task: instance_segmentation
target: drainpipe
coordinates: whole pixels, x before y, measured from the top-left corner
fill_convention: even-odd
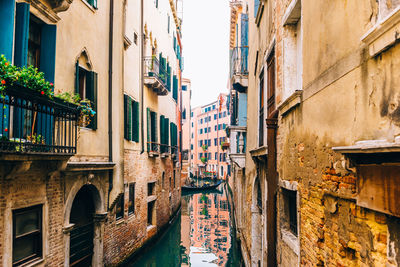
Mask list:
[[[267,168],[268,172],[267,179],[268,190],[267,195],[267,218],[268,226],[267,224],[268,260],[267,258],[268,263],[267,266],[276,266],[276,224],[277,226],[276,217],[277,217],[276,210],[276,206],[278,187],[277,160],[277,144],[276,139],[278,124],[278,110],[275,110],[270,114],[266,120],[267,128],[267,142],[268,146],[267,163]]]
[[[112,117],[113,113],[112,102],[113,82],[112,78],[113,70],[113,36],[114,4],[114,0],[110,0],[109,26],[109,53],[108,80],[108,126],[109,158],[109,162],[113,162],[113,145],[112,141],[113,135],[112,128],[113,124]],[[111,191],[113,187],[113,170],[109,170],[109,196]]]
[[[140,62],[141,60],[140,76],[141,74],[140,83],[140,97],[141,113],[140,111],[141,116],[140,121],[141,119],[141,151],[140,155],[144,153],[144,0],[141,0],[141,10],[140,19],[141,17],[140,31],[141,43],[140,41],[141,48],[140,46],[141,53]]]

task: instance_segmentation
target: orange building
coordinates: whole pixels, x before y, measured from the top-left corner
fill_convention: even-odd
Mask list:
[[[228,98],[226,94],[220,94],[215,102],[199,107],[193,109],[191,113],[191,163],[190,161],[191,172],[196,176],[216,176],[225,179],[230,173],[230,163],[226,149],[229,145],[226,133],[226,129],[229,125],[230,121],[230,117],[227,108],[227,104]]]

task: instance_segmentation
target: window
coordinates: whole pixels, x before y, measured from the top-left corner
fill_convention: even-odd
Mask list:
[[[225,119],[226,115],[226,111],[223,112],[223,116]]]
[[[193,112],[191,112],[191,117],[193,117]]]
[[[215,103],[212,107],[212,110],[215,110],[216,106]]]
[[[41,33],[41,29],[40,24],[36,22],[35,18],[31,18],[30,21],[29,29],[28,48],[28,55],[27,62],[28,66],[32,66],[39,69],[40,67],[40,61]]]
[[[223,129],[225,130],[227,126],[226,124],[223,124]]]
[[[222,113],[218,113],[218,118],[221,118]]]
[[[156,184],[155,182],[152,182],[148,183],[148,196],[156,195],[155,194],[155,188]]]
[[[204,133],[207,133],[208,132],[208,128],[204,128]]]
[[[217,118],[217,114],[214,114],[214,120],[218,119]]]
[[[138,35],[135,31],[134,34],[133,41],[136,46],[138,43]]]
[[[215,160],[218,160],[218,154],[219,153],[215,152]]]
[[[148,203],[148,221],[147,219],[148,226],[155,225],[155,200]]]
[[[203,119],[200,119],[200,124],[204,123],[203,122]]]
[[[121,194],[116,204],[116,220],[118,220],[123,219],[124,215],[124,194]]]
[[[139,142],[139,103],[135,101],[130,97],[126,95],[124,95],[124,139],[132,141]]]
[[[217,131],[217,125],[216,124],[214,128],[216,128],[213,130]]]
[[[218,124],[218,130],[221,130],[221,124]]]
[[[208,142],[208,146],[211,146],[211,139],[209,139]]]
[[[226,162],[226,153],[223,153],[223,162]]]
[[[204,133],[203,132],[203,129],[200,129],[200,134]]]
[[[264,145],[264,72],[262,72],[260,76],[259,89],[259,127],[258,131],[259,137],[258,144],[260,147]]]
[[[168,22],[167,20],[168,28],[168,33],[170,33],[170,16],[168,13]]]
[[[157,151],[158,136],[157,127],[157,113],[150,110],[150,108],[147,108],[147,145],[148,151]]]
[[[297,219],[297,191],[285,189],[286,188],[282,188],[282,193],[284,208],[284,225],[290,232],[296,236],[297,236],[298,232]]]
[[[211,132],[211,127],[208,127],[208,132]]]
[[[187,85],[182,85],[182,91],[187,91]]]
[[[194,123],[192,121],[191,126],[194,127]]]
[[[128,215],[134,214],[135,212],[135,183],[130,183],[129,186],[129,202],[128,211]]]
[[[160,118],[160,144],[161,142],[160,151],[162,153],[166,153],[168,152],[169,138],[170,131],[169,127],[170,123],[168,118],[167,118],[163,115],[161,115]]]
[[[194,134],[192,132],[191,138],[194,138]]]
[[[176,187],[176,172],[174,169],[173,174],[174,187]]]
[[[203,140],[200,140],[199,143],[199,145],[201,148],[203,144]]]
[[[36,258],[42,258],[42,205],[26,208],[13,211],[13,252],[12,250],[13,258],[13,266],[21,265]]]
[[[217,146],[218,144],[218,139],[216,138],[214,138],[214,146]]]
[[[193,144],[191,144],[191,150],[193,150]]]
[[[202,153],[199,153],[199,158],[202,158]]]
[[[93,117],[90,118],[90,124],[86,127],[95,130],[97,129],[97,85],[98,76],[95,72],[87,70],[79,65],[79,61],[76,62],[75,83],[75,91],[82,99],[86,99],[90,100],[91,107],[96,113]]]

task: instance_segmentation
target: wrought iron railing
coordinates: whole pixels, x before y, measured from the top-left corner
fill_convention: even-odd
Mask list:
[[[231,72],[230,70],[231,77],[234,75],[248,75],[248,47],[235,47],[232,52],[231,59]]]
[[[166,154],[170,154],[171,152],[171,147],[169,145],[161,144],[160,145],[160,152],[164,154],[164,153]]]
[[[167,81],[169,77],[165,66],[160,65],[160,62],[154,57],[147,57],[145,58],[144,59],[144,76],[147,77],[153,77],[157,79],[162,83],[164,87],[167,87]]]
[[[78,136],[78,121],[80,112],[78,106],[56,99],[50,99],[46,96],[42,96],[40,93],[24,87],[14,86],[6,89],[4,98],[0,99],[0,115],[2,119],[0,123],[0,152],[7,153],[32,154],[52,154],[71,155],[76,153],[76,149]]]
[[[147,142],[147,144],[148,152],[155,153],[160,153],[160,145],[159,143],[151,142]]]

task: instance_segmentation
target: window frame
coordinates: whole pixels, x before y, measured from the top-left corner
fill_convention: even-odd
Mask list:
[[[135,188],[136,186],[134,181],[133,183],[129,183],[129,192],[128,209],[128,215],[134,215],[135,213]]]
[[[124,209],[125,195],[126,194],[122,193],[119,198],[118,201],[115,206],[116,211],[115,214],[116,221],[120,221],[120,220],[124,219]],[[120,213],[118,210],[118,206],[122,206],[121,207]]]
[[[18,266],[26,264],[28,262],[33,261],[36,259],[38,260],[43,258],[43,204],[33,206],[19,209],[12,210],[12,224],[13,228],[12,233],[12,266]],[[38,213],[38,229],[26,233],[20,234],[17,238],[16,233],[16,216],[26,213],[31,212],[36,210]],[[37,235],[36,248],[36,253],[24,258],[17,261],[14,260],[14,251],[16,250],[15,246],[16,240],[28,237],[33,235]]]

